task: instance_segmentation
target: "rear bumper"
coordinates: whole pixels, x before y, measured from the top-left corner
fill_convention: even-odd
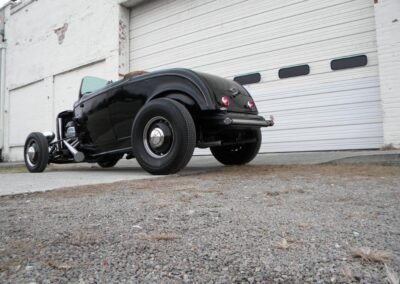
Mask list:
[[[233,128],[237,127],[242,128],[250,128],[269,127],[274,125],[274,120],[272,115],[268,121],[263,117],[258,115],[252,114],[248,114],[232,113],[226,112],[228,113],[220,113],[208,116],[207,117],[203,117],[203,121],[206,122],[207,126],[216,127],[220,127]]]
[[[243,125],[254,126],[265,127],[272,126],[274,125],[274,121],[272,117],[271,120],[260,119],[256,119],[236,118],[230,118],[229,116],[224,119],[224,124],[227,125]]]

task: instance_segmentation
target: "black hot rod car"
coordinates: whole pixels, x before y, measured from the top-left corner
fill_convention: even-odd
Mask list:
[[[141,71],[129,73],[121,80],[114,82],[92,77],[86,77],[82,80],[79,97],[72,110],[64,111],[57,115],[57,132],[34,132],[27,137],[24,149],[25,164],[30,172],[42,172],[50,162],[57,164],[80,162],[96,163],[104,168],[113,167],[125,154],[127,159],[136,158],[141,167],[152,174],[168,174],[175,173],[184,168],[191,158],[195,147],[205,148],[210,147],[211,152],[218,161],[227,165],[248,163],[257,155],[261,142],[260,127],[273,126],[273,119],[267,120],[260,116],[251,95],[238,83],[215,76],[185,69],[170,69],[149,73]]]

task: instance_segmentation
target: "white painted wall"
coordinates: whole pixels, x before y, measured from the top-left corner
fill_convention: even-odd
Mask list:
[[[378,51],[380,82],[380,88],[384,119],[384,141],[387,145],[392,144],[396,147],[400,147],[400,0],[379,0],[375,7],[375,13]]]
[[[19,5],[14,7],[7,18],[6,33],[7,45],[6,84],[4,126],[5,137],[3,156],[5,160],[21,160],[23,156],[23,145],[28,132],[55,129],[55,117],[59,111],[72,108],[72,103],[77,99],[80,81],[83,76],[90,75],[95,75],[111,79],[118,79],[118,74],[127,71],[127,65],[123,56],[126,40],[120,38],[124,28],[129,25],[123,21],[129,20],[129,10],[120,6],[117,0],[100,0],[92,1],[70,0],[45,0],[37,1],[25,0]]]

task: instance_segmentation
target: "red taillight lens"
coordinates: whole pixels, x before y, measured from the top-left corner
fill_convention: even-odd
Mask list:
[[[255,103],[251,101],[249,101],[247,105],[249,109],[254,109],[255,107]]]
[[[224,95],[221,99],[221,104],[226,107],[229,106],[230,102],[229,97],[225,96]]]

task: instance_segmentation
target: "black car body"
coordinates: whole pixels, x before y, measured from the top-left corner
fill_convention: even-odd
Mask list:
[[[258,152],[261,141],[260,127],[273,126],[273,120],[266,120],[260,116],[252,98],[245,88],[236,82],[215,76],[186,69],[170,69],[151,73],[141,72],[134,72],[115,82],[108,82],[92,77],[83,78],[78,101],[74,105],[72,110],[61,112],[57,117],[57,134],[32,132],[25,144],[25,161],[29,170],[33,172],[43,171],[48,163],[95,162],[104,167],[111,167],[125,154],[128,159],[135,157],[144,169],[154,174],[165,174],[177,172],[185,166],[192,155],[194,147],[210,148],[215,157],[224,164],[243,164],[253,159]]]

